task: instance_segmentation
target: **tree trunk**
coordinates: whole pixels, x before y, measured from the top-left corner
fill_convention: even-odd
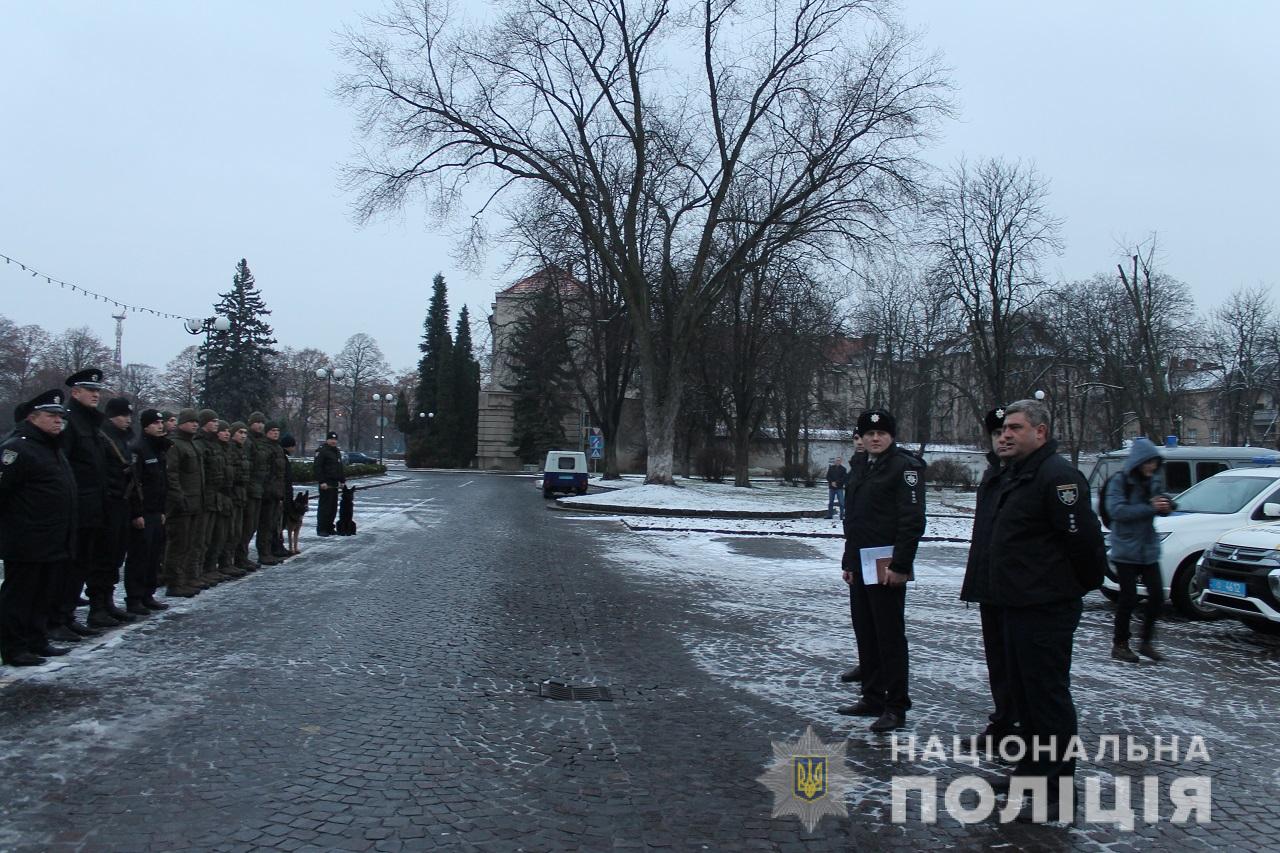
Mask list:
[[[748,429],[741,427],[735,431],[733,438],[734,452],[735,480],[734,485],[738,487],[750,488],[749,470],[751,433]]]
[[[662,372],[652,348],[648,346],[641,346],[641,379],[645,402],[644,409],[647,441],[646,484],[674,485],[673,466],[676,417],[678,413],[683,389],[681,374],[683,364],[679,354],[675,352],[670,353],[666,372]]]

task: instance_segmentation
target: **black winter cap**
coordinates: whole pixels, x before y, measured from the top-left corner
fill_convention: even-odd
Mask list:
[[[132,415],[133,411],[131,402],[126,398],[120,397],[116,397],[108,400],[105,405],[105,414],[108,418],[126,415]]]
[[[1005,413],[1005,408],[1001,406],[990,411],[985,415],[984,422],[987,434],[999,431],[1003,428]]]
[[[857,422],[857,434],[865,436],[868,431],[877,430],[886,432],[892,435],[896,435],[896,420],[892,414],[882,409],[864,412],[860,415]]]

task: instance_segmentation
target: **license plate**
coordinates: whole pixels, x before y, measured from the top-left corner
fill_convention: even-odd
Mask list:
[[[1224,594],[1242,598],[1246,597],[1246,584],[1243,582],[1233,581],[1217,578],[1210,578],[1209,585],[1210,590]]]

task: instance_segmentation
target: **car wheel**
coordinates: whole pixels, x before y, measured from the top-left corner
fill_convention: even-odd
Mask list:
[[[554,497],[554,491],[546,489],[543,490],[544,499],[550,499]]]
[[[1202,605],[1196,600],[1202,591],[1202,587],[1196,580],[1196,564],[1203,552],[1196,552],[1187,557],[1180,565],[1175,573],[1172,583],[1171,595],[1174,606],[1183,616],[1193,620],[1209,620],[1223,618],[1224,614],[1215,608]]]
[[[1108,588],[1104,586],[1100,588],[1101,594],[1108,600],[1113,603],[1118,602],[1119,596],[1119,592]]]
[[[1241,620],[1247,627],[1256,632],[1269,635],[1280,635],[1280,623],[1275,622],[1265,619],[1254,619],[1250,618]]]

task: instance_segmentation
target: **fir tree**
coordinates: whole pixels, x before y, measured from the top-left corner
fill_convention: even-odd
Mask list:
[[[513,402],[513,435],[511,443],[520,459],[527,464],[540,462],[548,450],[563,447],[567,444],[562,421],[572,410],[572,383],[570,371],[570,354],[554,293],[548,287],[528,298],[525,315],[513,324],[508,359],[514,381],[507,389],[516,393]]]
[[[452,431],[452,454],[454,467],[467,467],[475,457],[477,449],[478,427],[478,398],[480,383],[480,367],[473,355],[468,308],[464,305],[460,314],[455,331],[454,342],[449,363],[450,393],[455,403]]]
[[[447,463],[444,448],[449,445],[440,436],[449,434],[447,428],[442,432],[441,425],[450,419],[451,401],[441,393],[442,380],[452,347],[448,324],[447,286],[443,274],[437,273],[433,280],[432,293],[424,323],[423,341],[418,345],[422,354],[418,367],[418,380],[415,396],[417,412],[435,414],[435,418],[416,419],[415,431],[409,442],[407,461],[411,467],[436,467]]]
[[[202,396],[203,404],[214,409],[226,420],[243,419],[257,409],[266,409],[272,398],[272,385],[270,361],[277,353],[272,347],[276,342],[265,319],[271,313],[266,307],[246,260],[241,259],[235,270],[232,290],[219,294],[220,300],[214,307],[215,313],[228,318],[231,324],[228,331],[211,331],[197,353],[201,368],[207,367],[208,380]]]

